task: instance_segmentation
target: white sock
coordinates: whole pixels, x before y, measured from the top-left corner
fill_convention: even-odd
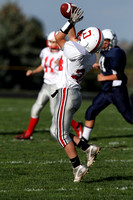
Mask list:
[[[90,128],[85,126],[83,132],[82,137],[84,137],[88,142],[89,140],[89,138],[93,128]]]

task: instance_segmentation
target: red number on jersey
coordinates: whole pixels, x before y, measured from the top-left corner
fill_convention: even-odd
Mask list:
[[[82,78],[85,72],[85,69],[79,69],[81,70],[77,70],[76,72],[77,73],[71,76],[74,80],[75,78],[78,83],[78,80]]]
[[[52,67],[52,63],[54,59],[55,58],[51,58],[49,61],[50,74],[51,73],[55,72],[54,71]],[[48,72],[48,65],[47,67],[48,55],[45,59],[44,63],[45,73]]]
[[[51,68],[50,72],[53,73],[54,72],[51,66],[52,66],[52,63],[54,59],[53,57],[50,61],[49,67]]]
[[[62,55],[59,61],[59,71],[62,71],[63,69],[63,62]]]
[[[47,71],[47,67],[46,63],[48,59],[48,55],[45,59],[44,65],[45,71],[46,73]]]

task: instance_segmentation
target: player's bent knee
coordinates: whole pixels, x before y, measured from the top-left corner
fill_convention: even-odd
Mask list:
[[[72,140],[69,134],[69,133],[64,131],[60,136],[59,134],[58,141],[63,148],[65,148],[65,146],[69,144]]]
[[[43,107],[43,105],[38,104],[34,104],[32,107],[31,112],[31,116],[34,118],[38,118]]]
[[[52,137],[56,140],[57,140],[57,136],[55,127],[52,125],[51,125],[50,129],[50,133]]]
[[[95,119],[96,115],[95,109],[94,111],[92,106],[91,108],[90,106],[89,110],[88,108],[85,114],[85,119],[89,121],[90,120]]]

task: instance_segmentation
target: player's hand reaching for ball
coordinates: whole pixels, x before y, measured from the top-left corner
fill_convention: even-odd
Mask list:
[[[74,24],[82,20],[83,18],[82,14],[83,14],[84,11],[81,11],[81,8],[74,8],[76,9],[71,8],[71,13],[70,22]]]

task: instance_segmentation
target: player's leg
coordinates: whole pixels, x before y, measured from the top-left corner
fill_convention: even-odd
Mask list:
[[[82,99],[81,96],[80,92],[77,90],[69,89],[68,92],[68,97],[66,103],[64,120],[63,125],[64,123],[64,133],[66,132],[69,136],[70,137],[70,126],[72,118],[74,114],[79,108],[81,104]],[[87,173],[88,169],[83,165],[81,163],[77,154],[76,149],[75,151],[75,146],[73,142],[73,141],[69,142],[68,142],[66,146],[64,148],[72,164],[73,168],[74,178],[74,182],[79,182],[83,176]]]
[[[88,144],[83,138],[79,139],[80,138],[76,136],[72,134],[71,133],[71,137],[74,143],[77,147],[81,149],[86,153],[87,161],[87,167],[90,167],[95,161],[97,155],[100,151],[100,147],[97,146],[93,144]]]
[[[85,125],[83,130],[82,139],[84,139],[87,143],[89,140],[89,138],[95,124],[95,120],[98,114],[103,110],[110,104],[111,100],[108,94],[108,93],[103,92],[101,91],[94,99],[91,106],[90,105],[86,111],[85,116]]]
[[[31,112],[31,117],[29,122],[28,129],[22,134],[15,136],[15,138],[20,140],[23,139],[32,139],[33,132],[39,120],[40,113],[43,108],[47,103],[49,100],[48,92],[48,88],[46,87],[49,87],[45,84],[44,83],[40,91],[36,100],[36,101],[32,107]]]
[[[83,128],[83,123],[82,122],[78,122],[73,119],[72,120],[71,125],[74,130],[77,134],[78,137],[81,138],[83,131],[82,126]]]
[[[52,85],[52,88],[49,84],[49,88],[50,100],[50,110],[52,115],[53,115],[56,103],[56,99],[57,95],[53,97],[51,97],[51,93],[52,95],[56,90],[56,88],[57,90],[56,85]],[[82,131],[83,123],[82,122],[78,122],[73,119],[72,120],[71,125],[74,130],[77,134],[79,138],[81,137],[83,130]]]
[[[83,176],[87,173],[88,169],[83,165],[81,164],[75,148],[75,146],[70,136],[70,128],[73,115],[80,106],[81,104],[81,95],[78,89],[70,89],[62,88],[64,89],[60,89],[58,93],[56,107],[55,109],[53,122],[55,127],[53,129],[54,135],[58,141],[61,146],[63,147],[71,162],[73,167],[74,178],[74,182],[79,182]]]
[[[100,147],[99,147],[95,145],[89,145],[86,141],[85,142],[83,138],[81,139],[80,140],[77,136],[70,134],[71,137],[73,141],[76,145],[78,147],[83,150],[86,154],[87,158],[87,165],[88,167],[92,165],[96,157],[100,150]],[[69,115],[70,115],[69,109],[68,108],[70,108],[70,104],[69,107],[66,109],[65,110],[66,115],[66,119],[64,123],[68,121],[69,121],[70,117]],[[69,95],[72,96],[70,93],[70,92],[69,90]],[[71,100],[73,99],[71,96]],[[67,127],[67,123],[66,126],[64,127]],[[78,97],[77,99],[79,99]],[[68,102],[70,102],[69,100]],[[72,113],[72,110],[71,111]]]
[[[50,110],[52,117],[55,109],[56,103],[57,93],[54,97],[50,96],[54,93],[55,93],[56,89],[57,91],[57,86],[54,84],[47,86],[49,87],[48,91],[49,95],[50,106]]]
[[[113,88],[112,93],[112,99],[113,103],[117,108],[118,110],[122,115],[127,122],[133,124],[133,109],[132,105],[131,105],[129,100],[128,91],[126,85],[125,87],[123,86],[124,87],[119,87]]]

